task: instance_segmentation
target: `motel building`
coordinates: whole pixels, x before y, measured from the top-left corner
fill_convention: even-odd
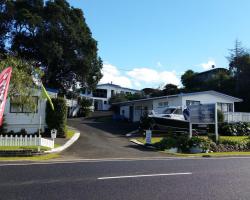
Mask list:
[[[243,102],[243,100],[235,97],[211,90],[212,91],[206,91],[190,93],[182,93],[174,95],[155,97],[123,102],[112,104],[118,107],[118,112],[120,113],[115,113],[127,119],[132,122],[138,122],[142,116],[146,111],[150,113],[152,110],[156,113],[163,113],[164,110],[169,107],[180,107],[183,111],[186,107],[191,105],[208,104],[217,104],[217,108],[222,111],[225,117],[225,121],[230,122],[245,121],[250,122],[250,113],[243,113],[235,112],[235,103]]]

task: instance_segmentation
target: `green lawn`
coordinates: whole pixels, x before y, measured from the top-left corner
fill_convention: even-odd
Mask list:
[[[37,146],[0,146],[0,151],[9,150],[37,150],[38,148]],[[43,151],[50,150],[50,148],[46,147],[40,147],[41,150]]]
[[[153,144],[158,142],[162,140],[161,139],[164,137],[152,137],[151,142]],[[146,138],[141,137],[137,138],[134,138],[144,144],[146,142],[145,139]]]
[[[59,157],[59,154],[48,154],[44,155],[37,156],[23,157],[0,157],[0,161],[42,161],[47,160],[54,159]]]
[[[68,129],[66,133],[66,138],[68,139],[72,138],[75,133],[75,131],[70,129]]]

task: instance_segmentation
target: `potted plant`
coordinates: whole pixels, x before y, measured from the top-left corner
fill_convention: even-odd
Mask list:
[[[200,153],[208,151],[210,147],[211,141],[209,139],[198,137],[193,137],[188,141],[189,145],[190,149],[189,148],[190,153]]]

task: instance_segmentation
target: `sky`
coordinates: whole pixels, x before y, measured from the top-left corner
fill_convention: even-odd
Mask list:
[[[104,76],[99,83],[110,83],[111,81],[124,87],[139,89],[147,87],[157,88],[169,83],[175,84],[181,86],[180,76],[187,70],[191,69],[197,72],[201,72],[210,69],[212,65],[227,68],[228,66],[227,56],[229,55],[229,49],[233,48],[236,39],[240,40],[245,47],[250,47],[250,0],[137,0],[69,0],[70,5],[83,10],[86,21],[92,32],[93,37],[98,41],[99,56],[101,57],[104,63],[102,71]]]

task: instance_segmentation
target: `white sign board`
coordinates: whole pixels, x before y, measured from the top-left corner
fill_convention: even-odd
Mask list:
[[[146,144],[151,144],[152,132],[151,130],[146,130]]]

